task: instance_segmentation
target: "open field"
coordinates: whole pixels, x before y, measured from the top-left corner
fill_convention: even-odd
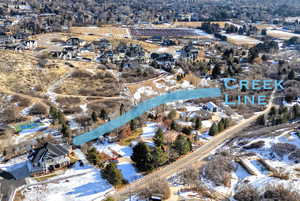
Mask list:
[[[192,28],[196,28],[201,26],[203,22],[199,21],[183,22],[178,21],[171,24],[166,24],[158,25],[154,25],[154,27],[159,28],[170,28],[183,27]],[[226,23],[229,24],[234,24],[234,23],[227,21],[213,21],[210,23],[218,24],[222,28],[224,27]]]
[[[154,44],[142,41],[132,39],[125,34],[126,35],[120,34],[115,35],[117,36],[111,35],[109,35],[113,33],[110,29],[106,28],[105,30],[101,30],[107,34],[97,34],[90,35],[86,33],[85,34],[85,29],[90,30],[88,29],[92,29],[88,27],[74,27],[75,31],[74,31],[70,33],[55,33],[39,34],[32,37],[30,38],[36,40],[37,40],[38,45],[38,49],[39,48],[45,49],[39,52],[52,51],[58,51],[63,49],[63,47],[58,43],[54,41],[65,41],[69,38],[74,37],[76,37],[82,40],[84,40],[88,43],[103,38],[107,39],[112,43],[113,47],[115,47],[121,42],[125,42],[125,43],[129,42],[133,44],[138,44],[148,51],[151,52],[159,48],[159,45]],[[88,58],[93,58],[96,56],[94,55],[89,55]],[[118,29],[119,28],[114,27],[114,29]],[[93,28],[94,29],[101,29],[99,28]],[[121,28],[119,29],[124,29],[125,28]]]
[[[31,94],[36,87],[35,93],[40,92],[45,92],[53,80],[58,78],[68,71],[68,70],[62,61],[53,60],[53,68],[48,68],[44,69],[38,67],[38,59],[32,56],[32,53],[28,51],[20,53],[21,52],[7,51],[0,51],[0,85],[2,90],[6,90],[14,92],[26,93]]]
[[[235,45],[239,45],[251,47],[251,46],[255,46],[257,44],[261,42],[261,41],[255,39],[247,36],[232,34],[226,34],[227,38],[227,41]]]
[[[125,38],[130,38],[130,36],[127,28],[116,27],[112,26],[105,26],[103,27],[72,27],[71,29],[71,33],[74,34],[84,35],[95,36],[101,37],[118,39]]]
[[[272,36],[272,37],[281,39],[286,40],[290,39],[290,38],[295,36],[300,38],[300,34],[297,34],[284,31],[280,30],[268,30],[267,33],[267,35]]]
[[[151,36],[173,37],[177,37],[194,36],[199,36],[206,35],[208,34],[198,29],[179,28],[161,28],[163,29],[158,28],[152,29],[139,29],[133,28],[135,29],[130,29],[130,31],[131,35],[136,37]]]
[[[269,24],[254,24],[255,27],[260,30],[265,29],[274,29],[279,28],[275,25]]]

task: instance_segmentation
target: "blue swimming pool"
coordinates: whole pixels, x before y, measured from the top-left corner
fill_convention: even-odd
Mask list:
[[[95,139],[120,127],[124,125],[130,121],[140,116],[144,113],[162,104],[182,100],[186,100],[202,98],[212,98],[221,96],[221,90],[218,88],[200,88],[202,89],[185,90],[181,90],[164,94],[147,100],[139,104],[131,110],[122,115],[117,118],[106,123],[91,131],[78,136],[73,139],[73,143],[76,145],[80,145]]]

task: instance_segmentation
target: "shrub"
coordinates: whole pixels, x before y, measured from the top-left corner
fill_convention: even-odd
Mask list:
[[[81,102],[80,98],[76,97],[59,97],[56,99],[56,103],[57,102],[61,105],[68,105],[79,104]]]
[[[230,157],[221,156],[217,156],[210,161],[203,167],[201,172],[202,172],[204,177],[212,181],[218,186],[224,185],[225,186],[230,186],[231,173],[234,169],[235,168]]]
[[[274,151],[277,155],[282,157],[283,155],[288,154],[296,150],[297,147],[295,145],[287,143],[276,143],[278,144],[274,144],[272,147],[272,151]]]
[[[116,201],[113,197],[109,197],[104,200],[105,201]]]
[[[157,194],[162,195],[164,201],[165,200],[169,198],[170,198],[171,193],[170,188],[167,182],[168,181],[162,180],[159,180],[152,182],[149,186],[144,189],[139,193],[139,197],[143,199],[149,199],[153,194]]]
[[[299,201],[300,199],[300,194],[297,192],[290,189],[288,189],[282,185],[276,185],[278,186],[270,185],[268,186],[267,186],[266,190],[263,195],[263,196],[265,199],[283,201]]]
[[[127,183],[127,181],[125,181],[121,172],[117,167],[115,163],[110,163],[101,171],[102,175],[103,178],[108,180],[109,183],[115,186],[119,186],[123,184]]]
[[[31,115],[46,115],[48,112],[46,106],[44,106],[44,105],[40,103],[37,103],[35,104],[30,108],[29,113]]]
[[[63,113],[67,115],[72,114],[78,113],[82,112],[82,109],[78,106],[79,107],[75,107],[65,108],[63,109]]]
[[[74,71],[71,75],[72,78],[91,78],[92,77],[90,73],[88,72],[81,71],[77,70],[78,71]]]
[[[181,173],[180,174],[180,178],[182,182],[186,185],[193,186],[197,186],[199,184],[200,178],[199,179],[200,174],[198,169],[188,168],[190,169],[187,169]]]
[[[280,179],[287,180],[289,179],[289,174],[290,173],[281,171],[275,170],[272,172],[272,176]]]
[[[10,108],[7,108],[2,111],[0,111],[0,118],[1,122],[8,123],[12,123],[17,121],[17,115],[14,108],[12,107],[8,107]]]
[[[234,199],[238,201],[261,201],[260,196],[257,190],[253,187],[249,185],[247,185],[247,186],[243,188],[243,189],[239,191],[234,195]]]
[[[294,161],[299,162],[300,160],[300,149],[297,149],[289,155],[289,159],[292,160],[296,160]]]
[[[257,149],[262,148],[265,144],[265,142],[263,141],[256,141],[258,142],[254,142],[248,145],[243,147],[245,149]]]
[[[183,133],[187,135],[191,135],[192,131],[192,129],[188,127],[184,127],[182,130],[182,134]]]
[[[11,102],[16,103],[18,103],[18,106],[23,107],[28,107],[30,104],[30,100],[27,98],[25,98],[19,95],[15,95],[11,97]]]
[[[169,112],[168,117],[169,119],[174,120],[175,119],[177,114],[176,110],[173,110]]]

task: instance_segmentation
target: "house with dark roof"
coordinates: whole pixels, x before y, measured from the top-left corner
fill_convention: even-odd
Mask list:
[[[55,170],[61,168],[68,166],[70,164],[69,151],[68,149],[58,144],[47,143],[42,147],[34,150],[29,154],[28,159],[29,159],[27,165],[28,169],[32,175],[40,174],[44,174]]]
[[[199,53],[199,49],[190,44],[186,46],[185,46],[181,49],[181,53],[180,58],[186,61],[195,61],[197,58]]]

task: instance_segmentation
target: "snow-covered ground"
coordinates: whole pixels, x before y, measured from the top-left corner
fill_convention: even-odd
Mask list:
[[[79,163],[76,163],[73,168],[69,169],[62,175],[49,179],[49,183],[27,187],[23,192],[25,197],[24,201],[81,201],[91,201],[96,198],[104,197],[106,193],[112,190],[113,188],[108,182],[104,180],[101,176],[100,170],[89,165],[87,165],[80,167]]]
[[[0,169],[10,172],[23,166],[24,166],[25,163],[26,165],[27,157],[26,155],[22,155],[22,156],[17,157],[10,160],[4,163],[4,162],[2,163],[1,161],[0,165]]]
[[[97,150],[98,152],[107,154],[109,156],[113,158],[114,156],[115,158],[114,152],[120,155],[120,156],[129,158],[132,154],[132,148],[128,146],[122,146],[116,143],[111,143],[106,142],[102,143],[97,143],[93,145]]]
[[[270,36],[281,39],[286,40],[290,39],[292,37],[297,36],[295,37],[300,37],[300,34],[297,34],[289,32],[282,30],[278,30],[279,29],[275,30],[267,30],[267,34]]]
[[[143,139],[148,140],[152,139],[155,135],[156,132],[159,127],[157,123],[151,122],[146,122],[146,125],[142,128],[142,132],[143,132],[141,136]]]
[[[233,43],[240,44],[255,44],[253,45],[260,43],[261,41],[255,39],[247,36],[235,34],[225,34],[225,35],[228,39],[228,41],[232,41]]]
[[[126,179],[130,184],[133,180],[134,181],[140,178],[141,177],[143,176],[139,173],[137,171],[133,165],[132,163],[126,162],[121,162],[117,164],[118,169],[120,169],[123,175],[124,179]]]
[[[249,167],[257,175],[253,175],[246,170],[240,163],[234,162],[235,169],[231,172],[231,181],[229,187],[222,186],[217,186],[211,181],[205,178],[200,178],[208,188],[216,191],[221,194],[225,195],[232,196],[248,184],[253,186],[262,192],[264,191],[267,186],[282,185],[294,191],[300,192],[300,181],[297,169],[300,168],[300,165],[294,161],[288,158],[289,152],[282,156],[277,155],[272,148],[274,144],[281,143],[287,143],[292,146],[295,145],[296,149],[300,149],[300,137],[294,132],[292,132],[288,129],[281,129],[273,132],[277,134],[267,136],[243,138],[235,141],[229,146],[225,144],[213,151],[211,154],[230,149],[234,153],[238,155],[245,151],[253,153],[248,156],[242,156],[240,157],[245,165]],[[290,178],[286,180],[273,177],[271,177],[271,173],[259,159],[264,159],[271,167],[281,171],[290,173]],[[239,147],[248,145],[259,141],[264,141],[264,145],[259,148],[247,149],[240,149]],[[197,194],[192,191],[188,191],[177,194],[182,198],[197,197]],[[173,181],[169,181],[172,187],[177,186]],[[244,145],[237,145],[242,142],[249,142]],[[208,133],[200,134],[199,132],[199,136],[204,136]],[[175,175],[173,180],[176,180],[177,176]],[[235,200],[231,196],[231,201]]]
[[[133,97],[135,98],[133,99],[140,101],[143,95],[144,96],[148,97],[158,95],[158,93],[151,88],[153,87],[148,86],[146,87],[142,87],[138,89],[135,93]]]
[[[113,158],[116,158],[115,153],[116,153],[122,157],[117,160],[121,162],[117,162],[117,166],[121,171],[125,179],[129,182],[131,182],[143,176],[139,173],[138,173],[134,166],[131,162],[130,156],[132,155],[133,151],[131,147],[127,146],[122,146],[115,143],[111,143],[105,142],[104,144],[100,143],[94,144],[94,146],[100,153],[104,153]]]

